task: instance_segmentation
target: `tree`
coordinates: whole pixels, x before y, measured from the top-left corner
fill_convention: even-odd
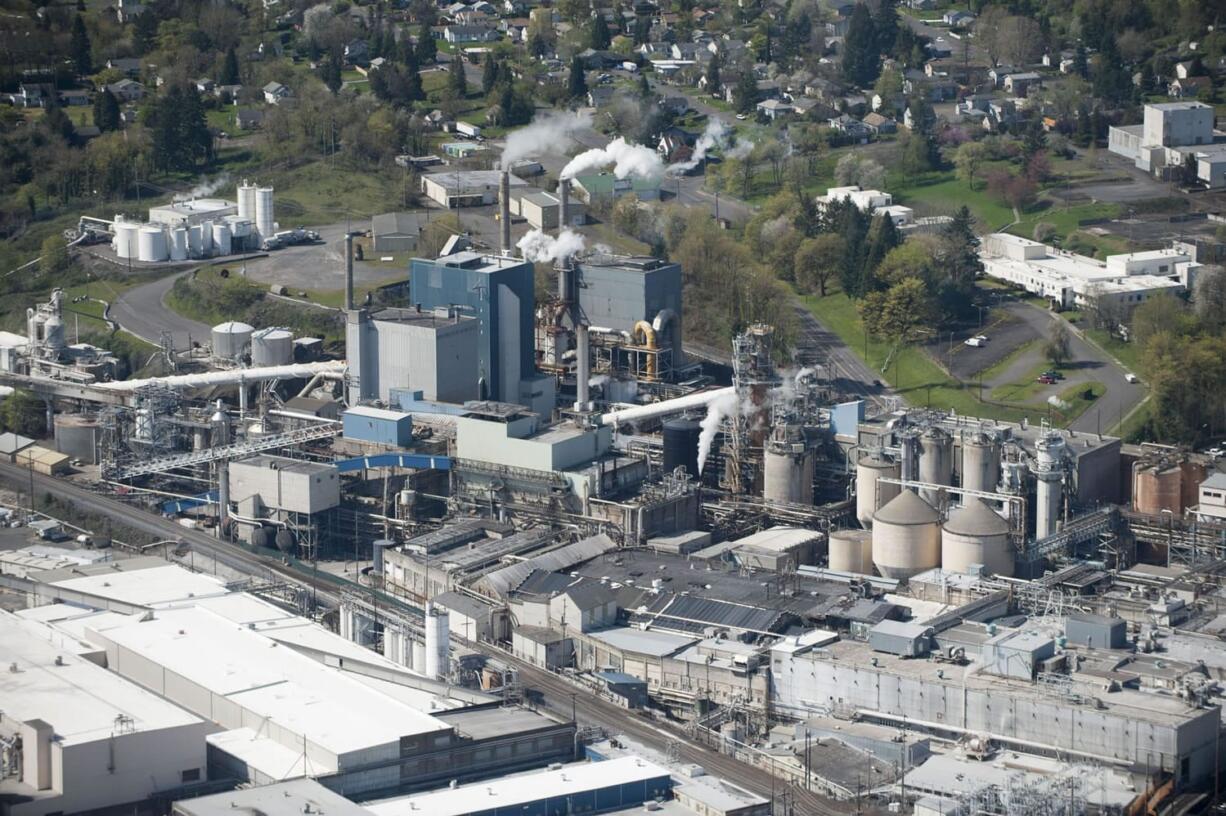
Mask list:
[[[889,115],[897,112],[895,107],[896,101],[903,96],[904,79],[902,74],[894,68],[885,68],[879,75],[873,89],[875,93],[881,97],[882,104],[879,112]]]
[[[611,35],[606,22],[602,13],[598,11],[593,15],[590,31],[590,47],[597,50],[607,50],[611,43]]]
[[[81,15],[77,14],[74,18],[70,41],[70,55],[78,75],[84,76],[92,73],[92,49],[90,40]]]
[[[706,74],[706,87],[708,92],[713,96],[719,96],[721,87],[720,70],[721,61],[720,56],[717,52],[711,57]]]
[[[338,52],[333,51],[326,56],[318,68],[318,75],[326,87],[334,94],[338,93],[343,84],[341,69],[341,59]]]
[[[586,97],[588,89],[586,84],[583,60],[577,53],[572,58],[569,75],[569,91],[571,99],[581,99]]]
[[[642,99],[646,100],[651,96],[652,90],[650,83],[645,73],[642,73],[639,78],[639,94]]]
[[[226,52],[223,62],[222,68],[219,75],[219,84],[224,85],[235,85],[240,83],[240,71],[238,59],[234,47],[230,47]]]
[[[63,238],[58,235],[52,235],[43,240],[41,247],[41,256],[39,260],[39,271],[45,278],[55,278],[67,270],[71,262],[67,247]]]
[[[1182,301],[1170,294],[1163,293],[1147,299],[1134,310],[1131,321],[1131,340],[1142,346],[1147,345],[1151,339],[1161,333],[1165,332],[1181,335],[1191,334],[1195,327],[1195,321],[1185,308]]]
[[[857,152],[844,154],[838,161],[835,168],[835,178],[837,183],[842,186],[858,185],[863,189],[880,189],[884,186],[885,178],[884,168],[874,160],[861,157]]]
[[[746,70],[741,72],[737,77],[733,90],[733,104],[735,111],[739,114],[748,115],[756,109],[758,92],[756,79],[751,71]]]
[[[132,45],[134,50],[138,56],[146,54],[155,48],[159,23],[159,15],[155,13],[137,15],[133,24]]]
[[[954,154],[954,163],[958,178],[965,180],[972,192],[975,188],[975,176],[987,157],[987,151],[984,145],[978,142],[966,142],[958,147]]]
[[[794,274],[796,282],[801,289],[811,293],[816,290],[820,297],[826,297],[828,281],[836,275],[843,264],[847,249],[844,239],[840,235],[828,233],[804,241],[796,252],[794,264]]]
[[[1022,152],[1024,158],[1027,162],[1038,153],[1047,148],[1047,135],[1044,129],[1040,118],[1036,115],[1030,121],[1023,135]]]
[[[47,433],[46,406],[42,400],[29,392],[21,390],[14,392],[0,404],[0,419],[6,431],[34,438],[41,437]]]
[[[879,54],[893,54],[899,30],[898,14],[895,4],[895,0],[880,0],[877,12],[873,17],[873,22]]]
[[[448,89],[454,98],[461,99],[467,96],[467,83],[462,56],[458,54],[453,54],[448,68]]]
[[[910,277],[883,291],[873,292],[864,297],[857,305],[861,319],[869,333],[902,345],[908,345],[920,337],[923,329],[927,329],[935,322],[936,312],[935,304],[924,281],[917,277]]]
[[[1005,18],[1000,24],[1000,29],[997,33],[1000,57],[1008,64],[1023,66],[1036,62],[1042,54],[1044,47],[1042,31],[1038,22],[1030,17],[1013,15]]]
[[[873,84],[881,70],[881,57],[873,20],[867,7],[863,2],[858,2],[852,14],[844,40],[842,66],[844,77],[850,82],[858,87],[865,88]]]
[[[1206,265],[1197,272],[1194,288],[1193,302],[1196,314],[1204,328],[1210,332],[1219,333],[1226,324],[1226,267],[1215,265]]]
[[[899,167],[907,174],[913,176],[922,174],[931,171],[939,158],[939,154],[933,141],[926,133],[914,131],[903,137]]]
[[[1044,348],[1044,356],[1054,365],[1059,367],[1072,358],[1071,339],[1067,324],[1059,318],[1054,318],[1052,322]]]
[[[434,39],[431,29],[428,25],[423,24],[419,29],[418,36],[415,45],[415,51],[418,63],[422,65],[428,64],[435,61],[437,54],[437,45]]]
[[[94,123],[103,133],[118,130],[121,125],[121,111],[117,98],[109,90],[105,89],[96,95],[93,107]]]
[[[492,91],[499,77],[499,69],[497,61],[493,58],[492,54],[486,54],[483,60],[482,85],[482,92],[487,95]]]
[[[941,236],[944,246],[941,258],[942,267],[946,270],[950,278],[960,286],[969,289],[984,268],[978,252],[979,240],[974,231],[975,220],[968,207],[963,204],[955,214]]]

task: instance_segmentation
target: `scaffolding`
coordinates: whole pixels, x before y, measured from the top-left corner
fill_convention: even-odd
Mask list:
[[[729,445],[722,486],[735,496],[760,489],[762,452],[769,427],[769,397],[771,390],[779,384],[772,357],[773,327],[765,324],[754,324],[733,339],[733,384],[736,395],[736,405],[723,422],[724,437]]]

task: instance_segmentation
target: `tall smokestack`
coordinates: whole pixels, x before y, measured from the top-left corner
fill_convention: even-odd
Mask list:
[[[344,307],[346,311],[352,311],[354,308],[354,282],[353,261],[354,253],[352,233],[347,233],[345,239],[346,260],[345,277]]]
[[[509,170],[503,170],[501,175],[499,192],[500,248],[502,256],[509,256],[511,251],[510,201],[510,175]]]
[[[569,199],[570,189],[570,184],[568,179],[564,179],[559,182],[558,189],[560,202],[559,211],[559,233],[564,229],[569,226],[570,216],[570,203]]]
[[[576,411],[584,411],[588,409],[589,399],[590,364],[589,353],[589,330],[586,324],[582,323],[576,327],[577,390],[577,400],[574,407]]]

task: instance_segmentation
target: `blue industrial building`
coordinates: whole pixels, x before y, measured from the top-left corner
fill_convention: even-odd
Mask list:
[[[477,318],[481,331],[478,342],[478,381],[481,385],[479,398],[523,405],[545,416],[552,414],[555,398],[555,387],[552,378],[539,375],[535,366],[534,316],[535,306],[534,266],[521,259],[460,251],[434,260],[413,259],[410,268],[410,290],[412,302],[425,309],[457,307]]]
[[[363,406],[355,406],[345,411],[342,420],[343,436],[347,439],[400,447],[407,446],[412,440],[412,418],[411,414]]]

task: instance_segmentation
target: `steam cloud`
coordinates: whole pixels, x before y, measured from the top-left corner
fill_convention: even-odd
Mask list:
[[[206,179],[186,193],[176,194],[172,201],[177,202],[186,201],[198,198],[210,196],[229,183],[230,177],[228,173],[223,173],[210,181]]]
[[[578,155],[565,166],[560,175],[561,180],[570,179],[582,173],[600,170],[613,164],[616,178],[623,179],[632,175],[642,179],[655,180],[663,176],[664,164],[659,155],[649,147],[628,143],[622,136],[612,141],[604,148],[594,148]]]
[[[742,159],[748,156],[752,151],[755,145],[752,141],[745,139],[738,142],[723,153],[725,157],[731,159]]]
[[[586,245],[583,236],[569,229],[563,229],[556,238],[535,228],[522,237],[517,245],[525,259],[532,262],[545,262],[563,260],[582,251]]]
[[[729,393],[709,403],[707,413],[700,424],[701,430],[699,439],[698,458],[698,472],[702,473],[716,435],[724,418],[731,415],[737,408],[737,396],[733,393]]]
[[[538,116],[529,124],[508,134],[501,159],[501,168],[508,169],[519,160],[559,151],[571,142],[574,132],[592,126],[592,116],[588,114],[567,114],[547,113]]]
[[[700,164],[711,149],[716,147],[725,148],[729,146],[730,131],[724,121],[718,118],[713,118],[709,122],[701,135],[696,142],[695,147],[690,159],[684,162],[675,163],[668,168],[670,172],[685,172],[692,169]]]

